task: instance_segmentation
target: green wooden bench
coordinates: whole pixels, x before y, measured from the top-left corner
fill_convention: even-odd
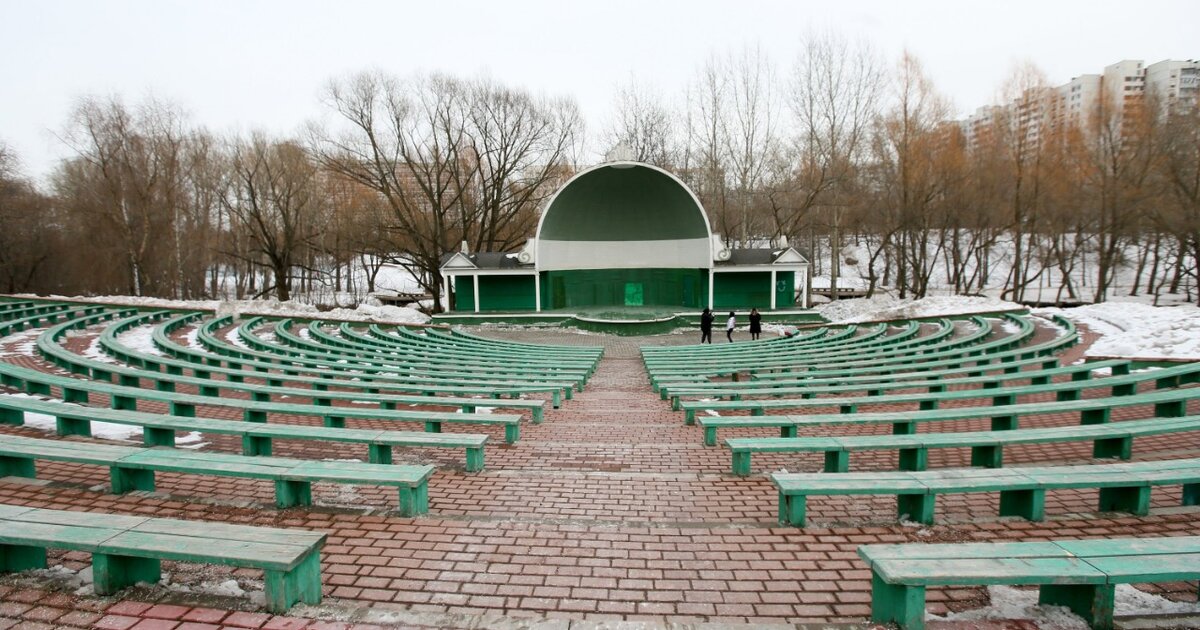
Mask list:
[[[1016,347],[1024,343],[1033,333],[1033,325],[1019,319],[1029,331],[991,341],[985,342],[993,333],[990,325],[981,319],[982,326],[975,332],[959,338],[951,338],[952,325],[936,335],[937,341],[923,345],[898,344],[894,346],[858,348],[852,347],[830,352],[815,348],[809,352],[768,357],[747,357],[731,361],[715,361],[707,364],[693,365],[682,363],[672,366],[655,366],[650,369],[655,382],[676,375],[693,375],[698,373],[713,376],[746,372],[756,375],[763,373],[803,373],[818,369],[845,369],[863,365],[882,366],[901,364],[916,357],[938,358],[979,355]]]
[[[157,448],[143,448],[58,440],[47,440],[0,434],[0,477],[8,475],[35,478],[37,460],[61,461],[109,467],[112,492],[118,494],[133,491],[154,491],[156,471],[270,480],[274,482],[276,507],[284,508],[312,505],[311,483],[316,482],[363,484],[397,487],[399,495],[399,513],[403,516],[414,516],[428,512],[428,479],[434,470],[434,466],[407,466],[317,461]]]
[[[1055,394],[1057,400],[1078,400],[1085,389],[1110,388],[1113,396],[1135,394],[1139,385],[1152,382],[1159,388],[1174,387],[1182,383],[1200,383],[1200,361],[1155,371],[1132,374],[1123,374],[1096,380],[1088,378],[1091,371],[1102,366],[1085,364],[1071,367],[1076,369],[1058,369],[1057,374],[1071,374],[1072,381],[978,390],[963,390],[945,391],[944,387],[938,387],[936,392],[880,396],[807,399],[787,399],[704,402],[683,402],[680,407],[685,411],[685,424],[693,424],[696,410],[749,410],[753,416],[762,416],[769,409],[801,409],[827,407],[838,407],[843,414],[856,413],[860,404],[916,404],[920,410],[936,410],[944,402],[991,398],[993,405],[1014,404],[1018,397],[1045,394]]]
[[[141,412],[98,408],[33,398],[0,395],[0,424],[23,425],[25,412],[45,414],[56,418],[56,432],[62,436],[91,436],[91,421],[98,421],[142,427],[144,444],[151,446],[174,446],[177,431],[231,435],[241,438],[244,455],[266,456],[272,453],[274,439],[289,439],[367,444],[368,458],[370,463],[389,464],[393,462],[393,448],[438,448],[465,449],[465,471],[478,472],[484,469],[484,450],[489,436],[477,434],[443,434],[367,429],[353,429],[281,424],[269,424],[155,414]]]
[[[318,358],[311,358],[300,352],[281,349],[269,351],[238,347],[218,339],[215,330],[229,323],[230,318],[216,318],[201,325],[197,340],[213,354],[245,361],[255,361],[277,366],[285,365],[294,368],[315,369],[349,378],[380,380],[404,380],[422,376],[427,380],[452,382],[460,384],[477,380],[489,384],[532,383],[572,388],[582,391],[584,380],[583,376],[559,378],[534,374],[525,377],[518,370],[499,379],[480,378],[472,374],[465,374],[457,378],[434,374],[424,375],[425,369],[418,368],[413,374],[405,374],[402,370],[377,363],[352,363],[344,357],[333,356]]]
[[[377,348],[365,348],[355,343],[340,340],[335,344],[325,344],[337,338],[312,332],[307,339],[290,331],[292,320],[284,319],[276,322],[273,334],[277,343],[271,343],[256,334],[252,329],[263,323],[260,318],[246,321],[236,330],[243,342],[254,349],[285,356],[300,356],[320,361],[353,362],[386,372],[412,370],[431,375],[488,378],[506,378],[515,375],[525,378],[541,378],[586,383],[596,365],[594,361],[514,355],[500,356],[496,353],[468,352],[414,343],[402,348],[387,351]]]
[[[946,421],[990,418],[993,430],[1016,429],[1022,416],[1079,411],[1082,425],[1108,422],[1111,409],[1139,405],[1155,405],[1155,417],[1178,417],[1186,414],[1186,402],[1200,397],[1200,388],[1173,388],[1143,393],[1131,393],[1103,398],[1011,404],[1009,397],[998,397],[992,406],[982,406],[888,412],[833,414],[703,417],[697,421],[704,430],[704,445],[716,446],[717,428],[779,427],[781,437],[795,437],[799,426],[866,425],[890,424],[894,435],[908,435],[916,433],[917,424]]]
[[[936,392],[940,384],[984,384],[988,381],[1024,379],[1026,372],[1034,373],[1028,378],[1038,379],[1041,371],[1082,367],[1075,366],[1058,367],[1058,359],[1051,357],[1033,357],[977,366],[960,365],[953,367],[882,373],[871,373],[854,376],[827,376],[782,380],[739,382],[694,381],[665,383],[660,387],[660,397],[671,402],[672,410],[680,410],[682,396],[720,398],[739,400],[747,397],[796,395],[803,397],[864,391],[868,396],[880,395],[883,391],[927,386]],[[1048,377],[1040,379],[1043,383],[1051,381]]]
[[[922,544],[859,545],[857,553],[872,571],[872,622],[894,623],[904,630],[919,630],[925,627],[925,589],[929,586],[1024,584],[1040,586],[1039,604],[1066,607],[1083,618],[1095,630],[1110,630],[1113,626],[1115,585],[1129,583],[1154,583],[1194,580],[1200,577],[1200,536],[1181,536],[1162,538],[1121,538],[1090,540],[1004,543]]]
[[[896,495],[898,518],[933,525],[936,497],[941,494],[980,493],[999,493],[999,516],[1021,516],[1032,521],[1042,521],[1045,514],[1045,495],[1047,490],[1073,488],[1099,488],[1098,511],[1121,511],[1144,517],[1149,511],[1151,489],[1156,486],[1182,485],[1182,506],[1200,505],[1200,459],[1185,459],[1114,464],[993,469],[959,469],[928,471],[861,472],[832,475],[821,473],[772,473],[771,479],[779,494],[778,516],[780,524],[801,527],[806,525],[806,497],[812,495]]]
[[[119,380],[132,383],[136,379],[149,381],[159,391],[173,391],[177,385],[194,386],[204,396],[219,396],[222,390],[249,393],[254,401],[269,402],[274,397],[308,398],[313,405],[332,406],[333,400],[341,400],[377,404],[381,409],[394,410],[401,404],[440,407],[456,407],[469,414],[475,413],[477,407],[486,406],[511,411],[529,411],[534,425],[543,422],[545,402],[538,400],[512,400],[441,396],[370,393],[361,391],[331,391],[324,385],[308,389],[246,383],[243,376],[228,374],[226,379],[189,377],[123,365],[111,364],[85,358],[70,352],[55,342],[48,340],[39,345],[43,355],[58,365],[77,373],[93,374],[100,373],[105,381]],[[271,382],[278,379],[266,378]]]
[[[1066,332],[1052,340],[1032,346],[1024,345],[1033,332],[1032,325],[1021,320],[1031,331],[1026,335],[1020,334],[973,345],[917,354],[903,353],[890,357],[855,361],[825,362],[819,359],[805,364],[787,362],[774,372],[766,371],[764,367],[757,367],[752,377],[760,386],[765,381],[787,380],[795,384],[801,379],[843,378],[867,375],[889,375],[895,372],[927,371],[968,366],[986,366],[1039,357],[1049,357],[1077,342],[1078,335],[1069,321],[1064,319]],[[680,374],[652,374],[652,383],[656,391],[661,387],[696,381],[698,374],[686,371]],[[682,381],[670,380],[679,377]]]
[[[156,584],[161,580],[161,560],[224,565],[264,570],[265,607],[273,613],[282,613],[298,602],[315,605],[321,602],[320,551],[326,539],[325,534],[307,531],[89,512],[51,510],[0,504],[0,570],[10,572],[47,568],[47,548],[55,548],[92,553],[94,588],[98,595],[107,596],[138,583]]]
[[[365,390],[369,393],[389,392],[419,392],[421,396],[478,394],[499,401],[504,394],[510,397],[513,406],[531,402],[515,400],[518,396],[529,393],[547,393],[551,395],[552,408],[560,408],[563,395],[570,400],[573,386],[520,384],[499,386],[485,386],[476,381],[468,385],[451,385],[444,381],[429,380],[413,383],[378,381],[364,381],[357,377],[348,379],[341,375],[329,374],[318,370],[315,376],[303,376],[300,371],[285,368],[282,374],[277,371],[264,374],[272,368],[253,361],[249,365],[203,355],[177,345],[167,335],[197,318],[201,314],[192,314],[166,320],[155,328],[153,335],[155,345],[161,351],[177,360],[164,359],[109,346],[104,349],[124,361],[151,369],[182,373],[180,365],[195,371],[197,377],[208,378],[215,374],[224,374],[228,380],[239,380],[249,377],[262,377],[270,384],[281,384],[286,381],[310,385],[313,389],[326,390],[332,386],[350,390]],[[535,422],[540,420],[540,415],[535,411]],[[220,368],[221,364],[228,364],[230,368]]]

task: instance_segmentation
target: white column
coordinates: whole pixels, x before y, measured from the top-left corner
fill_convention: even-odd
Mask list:
[[[777,269],[772,269],[770,273],[770,309],[775,311],[777,304]]]
[[[710,267],[709,271],[708,286],[708,297],[707,304],[709,309],[714,309],[714,271]]]
[[[452,288],[451,282],[453,277],[447,274],[442,274],[442,281],[443,293],[437,297],[442,307],[443,311],[450,311],[450,299]]]
[[[472,275],[473,282],[474,302],[474,311],[479,314],[480,311],[480,305],[479,282],[479,277],[478,273]]]
[[[541,308],[540,285],[540,273],[535,272],[534,276],[535,282],[535,311],[539,312],[543,309]]]

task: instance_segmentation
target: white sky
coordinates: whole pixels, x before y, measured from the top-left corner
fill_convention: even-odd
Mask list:
[[[318,93],[330,78],[373,67],[398,75],[435,70],[465,76],[485,74],[510,85],[577,98],[592,133],[599,130],[609,113],[615,88],[635,77],[674,99],[707,56],[758,43],[781,68],[791,64],[802,36],[812,29],[834,31],[849,38],[866,38],[891,64],[906,46],[921,59],[938,89],[950,97],[961,114],[992,101],[1007,74],[1019,61],[1034,61],[1057,84],[1123,59],[1162,60],[1200,58],[1200,3],[1195,0],[1085,1],[968,0],[790,1],[747,0],[637,1],[504,0],[399,2],[284,0],[124,1],[0,0],[0,139],[17,150],[29,175],[44,176],[67,151],[53,133],[62,129],[74,99],[86,94],[120,94],[130,103],[150,94],[182,104],[194,122],[220,133],[259,128],[286,134],[323,115]]]

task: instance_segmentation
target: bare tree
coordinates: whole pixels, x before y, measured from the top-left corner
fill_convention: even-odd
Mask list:
[[[601,134],[606,153],[616,147],[623,145],[631,151],[632,159],[668,169],[673,168],[680,150],[677,145],[675,116],[663,102],[662,96],[653,86],[638,81],[632,76],[628,84],[618,87],[614,99],[612,115],[607,127]]]
[[[231,216],[252,245],[246,262],[269,269],[273,275],[273,286],[276,298],[283,302],[291,298],[292,271],[299,261],[302,250],[319,231],[313,219],[318,205],[316,194],[316,167],[302,148],[291,142],[272,141],[260,133],[255,133],[247,140],[236,142],[232,148],[227,177],[226,194],[221,198]],[[264,292],[273,287],[264,287]]]

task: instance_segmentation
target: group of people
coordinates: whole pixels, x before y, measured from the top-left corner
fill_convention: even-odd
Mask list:
[[[709,308],[705,308],[701,315],[700,323],[702,335],[701,343],[712,343],[712,332],[715,315]],[[761,334],[761,314],[754,307],[749,314],[749,330],[752,340],[758,340]],[[729,342],[733,342],[732,335],[737,325],[737,320],[735,312],[731,311],[726,322],[726,335]]]

